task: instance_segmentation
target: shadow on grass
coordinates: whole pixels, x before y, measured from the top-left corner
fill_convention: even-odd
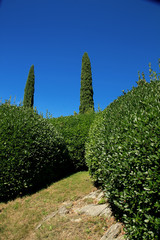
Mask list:
[[[25,196],[32,196],[30,195],[34,194],[39,191],[47,188],[54,183],[66,178],[72,175],[77,172],[73,167],[69,167],[71,168],[66,170],[68,171],[63,171],[59,172],[59,170],[56,174],[56,176],[54,172],[54,177],[52,177],[51,173],[48,172],[48,176],[46,172],[37,179],[35,180],[33,186],[29,188],[25,189],[24,189],[19,193],[11,194],[13,195],[8,197],[2,198],[0,198],[0,202],[3,203],[7,203],[9,201],[15,200],[17,198],[21,198]]]

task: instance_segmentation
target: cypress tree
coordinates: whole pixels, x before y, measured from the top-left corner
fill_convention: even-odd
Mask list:
[[[33,108],[34,100],[34,86],[35,80],[34,69],[34,65],[32,65],[29,72],[25,88],[24,93],[23,105],[24,107],[28,107]]]
[[[92,81],[91,65],[90,60],[87,53],[85,52],[82,58],[81,78],[81,83],[80,96],[80,100],[79,113],[82,114],[89,112],[93,112],[94,110],[93,92]]]

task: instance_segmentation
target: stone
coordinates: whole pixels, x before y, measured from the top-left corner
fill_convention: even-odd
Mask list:
[[[54,211],[56,212],[53,212],[45,217],[41,222],[36,228],[37,231],[40,227],[41,227],[43,223],[47,221],[56,216],[57,213],[58,215],[58,211]]]
[[[100,240],[112,240],[117,239],[117,238],[121,232],[121,224],[119,223],[115,223],[117,224],[114,224],[111,226]]]
[[[97,197],[96,196],[97,201],[99,201],[104,197],[104,193],[102,192],[101,191]]]
[[[116,240],[126,240],[126,237],[125,239],[123,234],[121,237],[120,235],[117,239],[116,237]]]
[[[76,218],[78,219],[71,219],[72,222],[81,222],[83,220],[80,218]]]
[[[108,206],[107,205],[106,209],[105,209],[101,212],[100,216],[103,216],[108,217],[108,218],[112,216],[112,212],[110,207]]]
[[[101,190],[97,190],[97,191],[92,192],[87,195],[83,198],[83,200],[89,198],[93,198],[93,199],[97,198],[100,194],[103,195],[103,192]]]
[[[104,204],[98,205],[94,204],[90,204],[88,205],[87,205],[81,208],[77,209],[76,210],[77,213],[81,214],[85,214],[91,216],[100,216],[105,215],[106,217],[110,217],[112,213],[111,212],[110,208],[109,208],[108,204]]]
[[[41,227],[43,223],[49,220],[54,217],[58,214],[62,216],[63,216],[69,213],[69,209],[72,207],[73,203],[69,202],[67,203],[65,202],[62,207],[59,208],[58,211],[53,212],[45,217],[36,228],[37,231],[40,227]]]
[[[58,211],[58,214],[62,216],[63,216],[69,213],[69,210],[65,207],[67,206],[65,206],[61,207]]]

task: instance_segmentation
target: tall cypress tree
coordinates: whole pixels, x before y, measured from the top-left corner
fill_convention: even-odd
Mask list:
[[[24,93],[23,105],[24,107],[28,107],[33,108],[34,100],[34,86],[35,80],[34,69],[34,65],[32,65],[29,72],[25,88]]]
[[[93,92],[92,81],[91,65],[90,60],[87,53],[85,52],[82,58],[81,78],[81,83],[80,96],[80,100],[79,113],[81,114],[89,112],[93,112],[94,110]]]

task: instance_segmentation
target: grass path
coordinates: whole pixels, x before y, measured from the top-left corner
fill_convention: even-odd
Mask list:
[[[0,240],[38,240],[42,239],[53,240],[59,240],[63,239],[68,240],[77,240],[88,239],[95,240],[100,239],[106,229],[108,224],[105,218],[101,217],[94,217],[84,216],[82,222],[73,221],[75,216],[57,216],[44,224],[41,228],[36,231],[35,229],[39,222],[49,214],[52,212],[57,210],[64,202],[71,201],[76,201],[96,189],[93,185],[91,180],[87,172],[79,172],[72,175],[53,184],[47,188],[40,191],[30,196],[26,196],[22,198],[18,198],[5,204],[0,202]]]

